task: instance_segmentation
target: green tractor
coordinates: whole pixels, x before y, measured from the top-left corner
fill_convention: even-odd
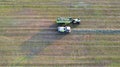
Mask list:
[[[69,24],[80,24],[80,19],[78,18],[79,19],[74,19],[70,17],[67,18],[63,17],[58,17],[56,21],[56,22],[58,26],[58,30],[57,28],[58,32],[66,33],[70,33],[71,31],[71,26],[70,28]]]
[[[60,25],[67,25],[71,23],[72,19],[70,18],[58,17],[56,21],[57,24]]]
[[[61,24],[66,25],[73,23],[71,24],[80,24],[80,20],[81,21],[79,18],[75,19],[74,19],[70,17],[67,18],[63,17],[58,17],[56,21],[57,24]]]

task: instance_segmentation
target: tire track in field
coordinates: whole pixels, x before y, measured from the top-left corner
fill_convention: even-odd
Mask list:
[[[75,30],[75,29],[71,31],[74,32],[77,34],[120,34],[120,29],[77,29]]]
[[[28,28],[24,29],[26,28],[20,28],[22,29],[18,28],[14,29],[16,28],[10,29],[5,29],[10,31],[12,32],[8,32],[4,33],[0,32],[0,34],[2,34],[11,36],[14,35],[12,36],[17,35],[19,36],[20,35],[25,35],[23,36],[28,35],[30,35],[35,34],[38,30],[42,30],[42,32],[39,32],[36,34],[41,35],[49,35],[47,34],[52,35],[64,35],[64,34],[57,32],[57,29],[52,27],[48,28],[44,27],[46,28]],[[120,29],[91,29],[81,28],[77,29],[79,28],[75,29],[72,29],[71,33],[69,34],[74,35],[87,34],[120,34]],[[32,31],[30,32],[26,32],[26,30]],[[19,31],[19,32],[18,33],[18,31]]]

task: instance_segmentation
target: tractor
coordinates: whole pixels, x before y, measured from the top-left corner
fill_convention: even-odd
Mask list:
[[[70,17],[67,18],[63,17],[58,17],[56,21],[58,28],[57,27],[58,32],[66,33],[70,33],[71,31],[70,23],[71,24],[80,24],[80,19],[78,18],[79,19],[74,19]]]
[[[57,24],[61,24],[65,25],[73,23],[71,24],[80,24],[80,21],[82,21],[78,18],[74,19],[70,17],[67,18],[63,17],[58,17],[56,21]]]
[[[70,33],[71,31],[71,27],[69,26],[62,26],[58,27],[58,32],[63,33]]]

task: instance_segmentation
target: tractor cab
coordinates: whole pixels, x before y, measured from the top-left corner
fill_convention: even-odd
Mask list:
[[[74,24],[80,24],[80,21],[82,21],[78,18],[74,19],[73,19],[71,23]]]

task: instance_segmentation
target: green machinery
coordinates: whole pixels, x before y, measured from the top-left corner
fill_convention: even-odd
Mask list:
[[[71,26],[70,28],[69,24],[80,24],[80,20],[81,21],[79,18],[75,19],[74,19],[70,17],[67,18],[63,17],[58,17],[56,20],[57,25],[58,23],[58,29],[57,27],[58,32],[65,33],[70,33],[71,31]]]

